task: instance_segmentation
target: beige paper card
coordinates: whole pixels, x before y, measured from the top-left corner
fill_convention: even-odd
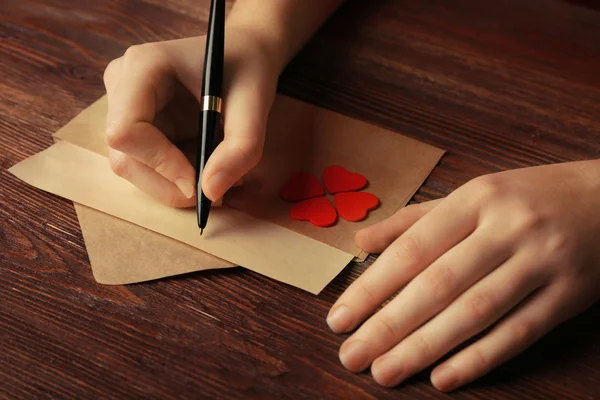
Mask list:
[[[352,260],[352,255],[286,229],[236,210],[227,208],[214,208],[211,214],[211,224],[206,228],[203,236],[199,236],[194,209],[185,210],[168,207],[143,194],[128,182],[113,174],[106,158],[65,141],[61,141],[46,150],[31,157],[11,168],[10,172],[24,181],[36,187],[160,233],[235,264],[244,266],[256,272],[317,294]],[[306,263],[305,254],[311,254],[311,262]]]

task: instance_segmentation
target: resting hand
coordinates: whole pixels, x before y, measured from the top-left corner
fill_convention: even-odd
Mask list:
[[[388,219],[358,232],[355,241],[367,252],[383,252],[373,265],[347,289],[334,305],[328,317],[328,323],[335,332],[349,332],[366,321],[341,347],[340,358],[345,368],[357,372],[370,367],[374,378],[381,385],[394,386],[432,364],[463,342],[494,325],[487,334],[434,369],[431,376],[433,386],[446,392],[468,383],[516,355],[560,323],[584,310],[600,297],[600,160],[595,160],[515,170],[481,177],[469,182],[444,199],[407,207]],[[372,316],[379,306],[401,289],[400,294]]]

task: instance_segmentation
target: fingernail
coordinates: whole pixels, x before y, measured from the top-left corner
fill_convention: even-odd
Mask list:
[[[232,180],[230,175],[224,171],[220,171],[212,175],[208,180],[208,184],[211,194],[221,197],[232,185]]]
[[[367,228],[363,228],[356,230],[354,233],[354,240],[360,240],[361,237],[364,236]],[[368,235],[367,236],[368,238]]]
[[[212,202],[212,206],[219,207],[221,207],[223,202],[223,198],[221,197],[220,199],[214,202]]]
[[[193,197],[195,192],[194,185],[186,179],[180,178],[174,181],[175,184],[184,195],[188,199]]]
[[[345,305],[343,304],[333,308],[330,312],[327,318],[327,323],[332,331],[339,333],[346,332],[351,328],[353,321],[351,310]]]
[[[396,386],[406,379],[406,374],[401,360],[396,356],[388,356],[376,360],[373,364],[371,371],[374,379],[381,385],[391,387]]]
[[[370,362],[368,350],[368,346],[362,340],[352,340],[343,344],[340,350],[340,360],[344,367],[353,372],[359,372],[365,370],[369,366]]]
[[[456,372],[452,366],[448,365],[442,365],[432,373],[431,379],[432,383],[438,390],[443,391],[448,391],[453,390],[456,386],[458,379]]]

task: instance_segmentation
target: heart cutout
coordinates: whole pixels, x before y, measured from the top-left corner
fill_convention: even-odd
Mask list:
[[[336,210],[327,198],[323,197],[318,197],[316,198],[312,198],[292,205],[290,209],[290,214],[291,218],[301,221],[309,221],[314,225],[321,227],[327,227],[332,225],[336,222],[337,216]]]
[[[321,196],[325,194],[321,185],[317,178],[312,174],[308,172],[296,172],[291,175],[285,187],[280,191],[280,195],[283,200],[290,202],[294,202]]]
[[[330,194],[335,194],[341,192],[359,191],[367,185],[367,178],[361,174],[349,172],[346,168],[339,166],[330,166],[324,170],[322,176],[325,187]]]
[[[367,215],[369,211],[375,209],[379,204],[378,198],[373,194],[366,192],[342,192],[334,195],[334,201],[338,212],[341,217],[349,221],[356,222],[363,220]]]

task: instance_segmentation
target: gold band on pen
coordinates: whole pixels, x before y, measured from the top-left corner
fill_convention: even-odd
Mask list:
[[[203,96],[202,101],[202,111],[215,111],[219,113],[221,113],[222,105],[222,100],[220,97],[214,96]]]

